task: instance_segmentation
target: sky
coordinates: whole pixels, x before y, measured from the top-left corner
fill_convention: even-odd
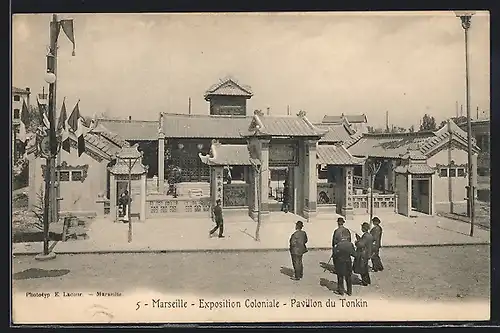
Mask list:
[[[209,114],[209,106],[203,97],[206,90],[222,78],[232,75],[239,83],[251,86],[254,95],[248,102],[248,113],[269,107],[272,115],[286,115],[288,105],[293,114],[303,109],[311,121],[320,121],[324,115],[365,114],[371,126],[385,127],[386,111],[391,125],[407,127],[418,124],[425,113],[433,115],[437,122],[455,116],[461,104],[465,115],[465,52],[464,33],[460,21],[453,12],[325,13],[116,14],[60,14],[59,19],[74,18],[76,55],[72,56],[72,45],[61,29],[59,40],[57,78],[57,107],[59,111],[64,97],[69,112],[79,99],[80,112],[86,116],[105,114],[113,117],[158,120],[159,112],[188,113],[189,97],[193,114]],[[13,15],[12,22],[12,85],[20,88],[29,87],[34,92],[41,92],[46,83],[44,79],[51,15],[45,14]],[[476,117],[476,109],[490,111],[490,60],[489,13],[477,12],[472,18],[469,33],[469,63],[472,116]],[[488,115],[481,112],[480,118]]]

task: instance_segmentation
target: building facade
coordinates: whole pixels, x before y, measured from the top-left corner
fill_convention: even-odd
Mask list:
[[[11,115],[12,127],[12,161],[15,162],[19,157],[18,155],[19,149],[17,149],[17,136],[19,133],[20,118],[23,102],[29,107],[30,105],[30,95],[31,93],[30,88],[20,89],[22,88],[12,87],[12,111]]]
[[[141,153],[140,171],[134,172],[134,184],[130,190],[135,202],[142,203],[131,207],[131,215],[138,214],[141,219],[199,215],[209,216],[215,200],[220,199],[226,211],[242,212],[256,219],[259,209],[264,218],[281,210],[284,198],[288,199],[290,211],[305,218],[311,218],[319,214],[333,218],[339,213],[349,219],[354,215],[369,213],[371,199],[376,213],[387,212],[411,215],[415,212],[426,214],[455,209],[459,205],[465,205],[466,167],[466,138],[463,131],[451,121],[439,131],[395,134],[370,134],[354,130],[346,117],[339,123],[311,124],[304,111],[292,116],[270,116],[258,111],[248,114],[246,103],[253,95],[250,89],[229,77],[210,87],[204,96],[209,105],[207,115],[160,113],[157,121],[97,119],[99,131],[88,134],[89,150],[85,161],[74,156],[63,156],[64,168],[88,166],[83,190],[90,194],[84,199],[65,192],[61,181],[61,210],[82,211],[97,209],[101,212],[106,202],[111,219],[116,219],[116,197],[129,185],[117,181],[124,181],[125,174],[113,168],[118,152],[127,145],[136,147]],[[103,138],[111,142],[114,153],[98,152],[108,146],[93,146],[90,141]],[[40,180],[41,162],[34,162],[33,173]],[[380,165],[374,173],[373,165]]]

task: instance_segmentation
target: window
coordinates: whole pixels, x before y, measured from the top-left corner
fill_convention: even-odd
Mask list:
[[[71,180],[74,181],[82,181],[82,172],[80,171],[72,171],[71,176]]]
[[[463,168],[458,168],[457,171],[457,176],[460,177],[465,177],[465,169]]]
[[[440,177],[448,177],[448,169],[446,168],[441,168],[440,171]]]
[[[449,171],[449,177],[456,177],[457,169],[455,168],[450,168]]]
[[[18,95],[14,95],[14,101],[20,101],[20,96]]]
[[[69,181],[70,179],[70,172],[68,171],[60,171],[59,176],[59,178],[61,182],[64,181]]]
[[[18,109],[14,109],[13,115],[14,113],[14,119],[19,119],[20,115],[20,110]]]

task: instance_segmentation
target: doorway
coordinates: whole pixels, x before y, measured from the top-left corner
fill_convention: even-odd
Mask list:
[[[412,179],[411,200],[412,210],[418,212],[430,215],[431,213],[431,183],[429,178],[418,178],[416,179]]]
[[[282,212],[284,201],[288,200],[288,212],[294,213],[295,209],[295,198],[293,168],[291,167],[270,167],[270,178],[268,183],[269,189],[268,207],[270,212]]]

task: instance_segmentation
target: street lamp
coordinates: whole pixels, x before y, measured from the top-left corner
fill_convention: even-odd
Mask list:
[[[468,185],[467,190],[468,194],[468,198],[467,202],[468,206],[468,214],[470,218],[470,235],[472,238],[474,231],[474,217],[475,213],[474,200],[473,172],[472,161],[472,137],[471,122],[470,99],[470,86],[468,62],[469,62],[468,55],[468,33],[471,23],[471,18],[474,14],[474,12],[455,12],[456,17],[460,18],[464,30],[465,50],[465,69],[466,91],[466,101],[467,123],[468,160]]]
[[[133,197],[132,196],[131,180],[132,170],[138,160],[142,159],[143,153],[138,151],[136,146],[130,147],[125,147],[116,155],[117,159],[122,160],[127,165],[128,169],[128,184],[129,198]],[[130,205],[131,203],[129,199],[128,206],[128,243],[132,242],[132,222],[130,214]]]

